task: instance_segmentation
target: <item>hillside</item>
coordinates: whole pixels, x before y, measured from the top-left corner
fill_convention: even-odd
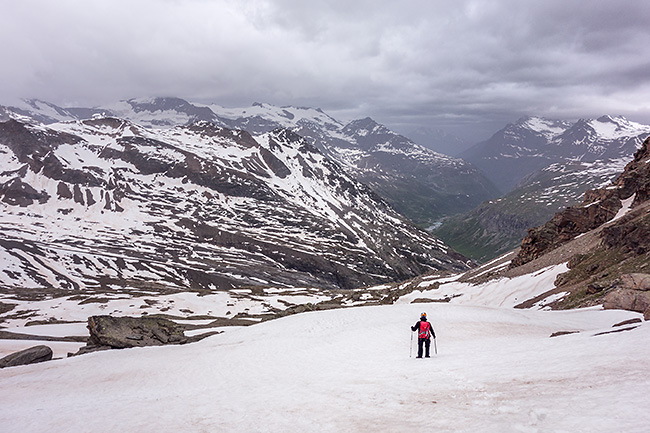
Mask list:
[[[484,263],[520,246],[522,240],[526,235],[529,228],[539,226],[567,207],[580,203],[586,190],[605,187],[622,172],[631,157],[614,160],[587,162],[573,161],[553,164],[528,176],[511,192],[499,198],[485,202],[469,212],[445,218],[440,226],[431,232],[456,250],[480,263]]]
[[[568,264],[570,270],[556,281],[557,291],[570,294],[558,302],[558,306],[573,307],[603,303],[611,308],[621,308],[650,313],[650,298],[645,285],[637,282],[638,277],[642,280],[650,268],[650,164],[650,138],[647,138],[625,169],[609,187],[587,191],[582,204],[571,207],[557,214],[545,224],[530,230],[522,242],[521,248],[510,264],[512,270],[523,269],[550,256],[562,257]]]
[[[295,133],[280,129],[254,138],[246,132],[224,128],[203,121],[169,129],[148,129],[123,119],[102,117],[44,125],[11,120],[0,124],[0,150],[2,154],[0,189],[1,218],[0,254],[5,264],[0,279],[5,287],[75,291],[150,290],[161,292],[192,290],[220,290],[252,285],[306,286],[340,288],[349,288],[408,278],[435,269],[466,269],[465,259],[448,250],[441,242],[415,227],[364,186]]]

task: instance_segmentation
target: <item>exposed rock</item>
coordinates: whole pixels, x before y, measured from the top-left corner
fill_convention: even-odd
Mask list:
[[[416,298],[411,301],[411,304],[420,303],[431,303],[436,302],[436,300],[429,298]]]
[[[41,204],[45,203],[49,198],[48,194],[44,191],[38,191],[28,184],[23,182],[19,178],[15,178],[0,185],[0,196],[3,202],[15,206],[25,207],[37,202]]]
[[[644,320],[648,321],[649,319],[650,321],[650,307],[648,307],[644,312]]]
[[[639,318],[633,318],[635,319],[631,319],[623,321],[613,325],[613,327],[618,327],[632,324],[636,323],[640,323],[643,321]]]
[[[629,274],[623,274],[616,283],[615,289],[606,294],[604,308],[609,309],[622,309],[644,313],[650,306],[650,275],[642,273],[633,273]]]
[[[650,290],[650,274],[640,273],[633,273],[631,274],[627,274],[621,275],[620,280],[619,286],[622,288],[635,290],[646,291]]]
[[[650,291],[643,291],[621,288],[617,288],[608,293],[605,298],[604,307],[606,309],[618,309],[634,311],[644,313],[650,306]]]
[[[90,337],[88,341],[88,346],[104,346],[112,348],[123,348],[147,346],[155,346],[169,344],[183,344],[188,341],[183,332],[183,326],[166,319],[155,317],[122,317],[100,316],[90,316],[88,320],[88,328],[90,332]]]
[[[635,329],[639,326],[631,326],[633,327],[628,327],[614,330],[610,331],[601,332],[596,334],[594,334],[594,336],[598,336],[616,333],[628,331],[630,331]]]
[[[555,332],[550,335],[551,338],[560,336],[573,334],[575,333],[579,333],[579,331],[571,330],[573,331],[559,331]]]
[[[50,347],[43,345],[38,345],[6,356],[0,360],[0,368],[15,366],[32,364],[52,360],[53,352]]]
[[[2,314],[8,312],[12,310],[16,307],[17,304],[12,304],[0,302],[0,314]]]
[[[516,267],[531,261],[571,240],[580,234],[585,233],[599,226],[613,218],[621,207],[621,200],[617,194],[612,193],[611,196],[598,199],[600,196],[597,191],[588,191],[585,195],[585,201],[581,206],[569,207],[565,211],[558,213],[546,224],[528,231],[528,235],[522,240],[520,253],[512,260],[511,267]]]
[[[592,283],[587,285],[586,292],[589,295],[593,295],[602,292],[606,287],[606,285],[601,283]],[[558,277],[558,282],[562,282],[561,281],[562,274]]]
[[[629,215],[623,218],[616,224],[608,227],[604,227],[602,233],[602,241],[604,246],[609,249],[620,248],[626,253],[631,253],[639,256],[644,254],[650,250],[650,217],[633,218],[638,214],[632,211]]]
[[[442,298],[437,299],[425,298],[417,298],[411,301],[411,304],[420,303],[447,303],[451,301],[454,297],[461,296],[459,295],[455,295],[453,296],[449,296]]]
[[[25,340],[48,341],[55,341],[78,342],[87,342],[87,337],[81,336],[45,336],[22,333],[17,333],[4,330],[0,330],[0,339],[7,340]]]

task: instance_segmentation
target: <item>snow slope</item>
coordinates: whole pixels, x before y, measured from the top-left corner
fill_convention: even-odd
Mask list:
[[[649,347],[646,343],[650,335],[647,323],[631,331],[594,336],[620,321],[639,316],[630,312],[589,310],[554,312],[442,304],[410,304],[306,313],[225,332],[192,345],[133,349],[97,353],[36,365],[0,370],[4,393],[0,393],[0,424],[2,431],[39,432],[45,430],[60,432],[156,432],[167,431],[206,432],[402,432],[425,431],[450,432],[644,432],[650,422],[648,387]],[[438,354],[423,360],[410,358],[410,327],[425,308],[437,332]],[[554,338],[548,335],[559,330],[578,330],[583,332]]]

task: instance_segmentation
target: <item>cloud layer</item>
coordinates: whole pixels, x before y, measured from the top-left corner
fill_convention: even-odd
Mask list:
[[[650,31],[650,2],[643,0],[602,1],[554,0],[539,2],[516,0],[407,0],[402,2],[379,0],[94,0],[26,0],[4,3],[0,21],[0,37],[4,41],[0,77],[0,102],[17,97],[36,97],[64,105],[95,105],[138,96],[175,96],[227,106],[243,106],[258,101],[282,105],[309,105],[346,119],[369,115],[399,131],[425,125],[478,138],[525,114],[570,118],[623,114],[634,120],[650,123]]]

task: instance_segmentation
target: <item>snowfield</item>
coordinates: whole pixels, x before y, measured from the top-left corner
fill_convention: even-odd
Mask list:
[[[639,317],[637,313],[591,309],[560,312],[434,303],[349,308],[296,315],[241,328],[234,328],[191,345],[129,349],[100,352],[41,364],[0,369],[0,431],[13,432],[305,432],[647,432],[650,425],[650,380],[647,373],[650,366],[650,326],[645,322],[628,331],[597,335],[631,326],[611,327],[624,320]],[[426,311],[436,331],[438,354],[429,359],[411,358],[411,330],[422,311]],[[555,331],[581,331],[573,334],[548,338]],[[412,355],[417,351],[413,340]]]

